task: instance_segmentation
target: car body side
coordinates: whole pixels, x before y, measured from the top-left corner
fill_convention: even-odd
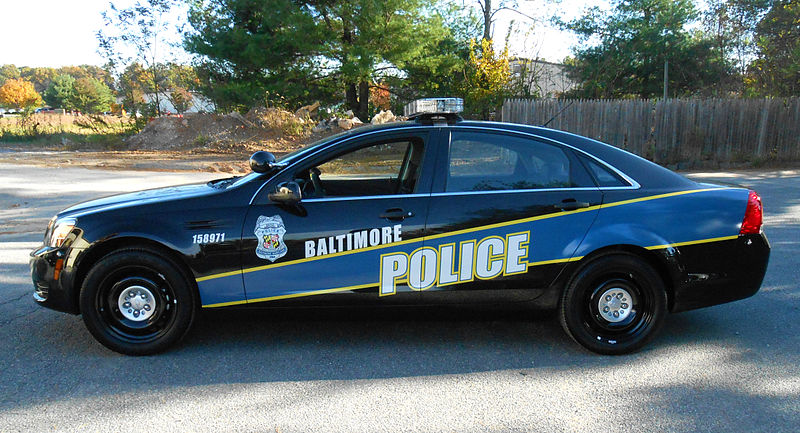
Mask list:
[[[769,244],[763,233],[738,235],[749,197],[746,189],[699,184],[627,152],[593,140],[550,129],[501,123],[465,122],[449,126],[423,126],[410,122],[380,127],[363,128],[339,136],[291,157],[286,168],[347,142],[391,133],[416,130],[430,133],[429,151],[449,146],[447,130],[484,130],[516,135],[554,144],[583,157],[593,158],[625,175],[633,184],[624,188],[595,187],[601,198],[584,210],[556,212],[533,222],[532,228],[551,230],[576,218],[590,218],[588,231],[565,257],[553,257],[554,264],[542,259],[540,266],[526,268],[530,272],[550,272],[545,287],[524,287],[524,278],[502,277],[497,282],[521,283],[520,290],[496,290],[497,300],[524,300],[545,308],[556,308],[563,289],[578,269],[586,263],[604,254],[621,253],[636,255],[651,264],[663,278],[667,287],[670,311],[676,312],[727,302],[753,295],[760,287],[768,262]],[[133,193],[89,202],[64,210],[57,217],[77,217],[77,225],[60,248],[42,247],[32,253],[31,266],[34,285],[47,296],[39,304],[61,311],[80,314],[77,300],[82,282],[92,265],[106,254],[121,247],[136,246],[158,250],[178,262],[199,293],[202,306],[246,305],[249,301],[242,270],[244,234],[253,229],[244,223],[254,202],[275,188],[281,173],[265,175],[252,174],[245,180],[219,187],[205,184]],[[298,301],[350,302],[346,296],[316,295],[263,303],[258,305],[290,305]],[[225,242],[202,244],[193,242],[193,234],[224,234]],[[377,303],[387,302],[370,287],[346,292],[366,294]],[[430,191],[418,191],[421,195],[442,193],[435,181],[431,181]],[[428,161],[425,169],[430,171],[444,163]],[[316,278],[299,272],[297,285],[302,287],[304,278]],[[438,299],[434,296],[422,296],[418,302]],[[211,284],[209,277],[226,276]],[[316,237],[326,237],[329,233],[318,233]],[[528,296],[513,297],[522,292]]]

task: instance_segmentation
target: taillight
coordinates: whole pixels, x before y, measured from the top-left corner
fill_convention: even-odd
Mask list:
[[[747,206],[740,231],[740,235],[747,234],[760,234],[763,221],[763,208],[761,198],[756,192],[751,190],[749,194]]]

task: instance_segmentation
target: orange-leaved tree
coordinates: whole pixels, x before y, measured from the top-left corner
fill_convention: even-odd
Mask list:
[[[369,101],[375,109],[384,110],[389,110],[391,106],[391,95],[388,89],[388,85],[382,82],[376,83],[370,86],[370,90]]]
[[[27,112],[38,105],[44,104],[40,94],[35,90],[33,83],[19,79],[8,79],[0,88],[0,105],[13,108]]]

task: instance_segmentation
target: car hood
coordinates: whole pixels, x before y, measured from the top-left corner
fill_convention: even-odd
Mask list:
[[[204,196],[221,192],[220,188],[213,187],[206,183],[199,183],[197,184],[192,184],[145,190],[114,195],[102,198],[90,200],[73,205],[61,211],[57,216],[75,216],[89,212],[111,209],[122,207],[158,203]]]

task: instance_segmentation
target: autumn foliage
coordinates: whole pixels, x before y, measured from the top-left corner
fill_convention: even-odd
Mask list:
[[[469,59],[465,69],[464,91],[466,103],[472,113],[467,114],[476,115],[483,119],[489,119],[492,112],[497,110],[502,104],[507,95],[511,76],[509,61],[509,55],[507,46],[501,53],[496,53],[491,40],[483,39],[478,42],[474,40],[470,41]]]
[[[33,84],[27,81],[20,79],[8,79],[0,88],[0,105],[27,111],[34,107],[43,103],[41,96],[36,91]]]
[[[391,107],[391,95],[388,89],[388,86],[384,83],[378,83],[370,87],[370,92],[369,101],[375,109],[385,110],[389,110]]]

